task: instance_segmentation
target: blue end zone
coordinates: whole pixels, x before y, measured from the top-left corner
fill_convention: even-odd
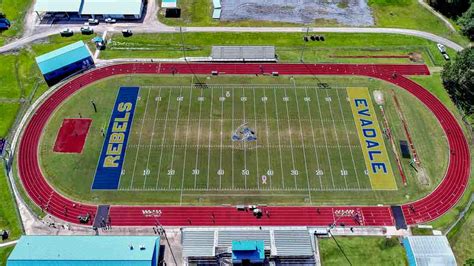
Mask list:
[[[128,138],[132,123],[139,90],[139,87],[120,87],[116,100],[109,123],[99,161],[93,182],[92,189],[115,190],[118,188],[127,145]]]

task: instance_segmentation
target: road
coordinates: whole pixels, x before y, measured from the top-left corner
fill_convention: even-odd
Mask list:
[[[322,33],[326,32],[335,33],[374,33],[396,34],[420,37],[435,42],[440,43],[457,51],[461,51],[464,47],[452,41],[434,34],[417,30],[394,28],[374,28],[352,27],[311,27],[308,31]],[[183,27],[182,32],[279,32],[283,33],[294,32],[306,32],[307,28],[297,27]],[[181,30],[177,27],[172,27],[156,23],[152,23],[144,27],[140,24],[112,25],[102,24],[94,27],[96,32],[119,32],[123,29],[130,29],[136,33],[167,33],[178,32]],[[47,37],[53,35],[58,34],[60,28],[56,26],[37,26],[49,28],[46,30],[17,40],[0,47],[0,53],[3,53],[19,49],[33,42]],[[80,25],[68,27],[76,32],[80,32]]]

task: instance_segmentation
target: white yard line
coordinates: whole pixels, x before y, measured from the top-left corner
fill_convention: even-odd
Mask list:
[[[322,170],[320,166],[319,156],[317,150],[315,138],[314,128],[313,123],[311,111],[310,102],[310,97],[308,101],[306,101],[306,102],[309,118],[311,128],[312,132],[312,141],[317,164],[317,171]],[[322,189],[322,180],[321,175],[317,175],[319,180],[320,185],[320,189]],[[309,98],[306,85],[304,88],[305,92],[305,96]]]
[[[232,183],[232,188],[234,188],[235,177],[234,162],[234,147],[235,143],[236,142],[232,141],[232,151],[231,155],[232,159],[231,158],[232,172],[232,179],[231,177]],[[234,125],[234,88],[232,88],[232,96],[231,94],[232,100],[232,131],[235,130]]]
[[[188,116],[186,130],[185,145],[183,159],[182,179],[181,182],[180,201],[180,205],[182,205],[183,194],[184,186],[184,182],[186,170],[186,166],[187,150],[188,139],[190,119],[191,110],[192,102],[192,95],[193,89],[191,84],[189,99],[190,99],[190,103],[188,109]]]
[[[299,120],[300,134],[302,146],[305,168],[307,180],[308,194],[310,204],[312,204],[311,192],[310,181],[307,163],[306,150],[304,142],[304,138],[303,133],[301,120]],[[293,79],[294,85],[294,89],[296,105],[297,109],[298,119],[302,116],[300,116],[300,111],[299,106],[296,85]]]
[[[211,148],[212,130],[212,121],[213,103],[213,88],[211,85],[211,100],[210,98],[211,103],[210,108],[210,112],[209,117],[210,115],[209,122],[209,130],[208,147],[209,145],[208,152],[208,156],[207,183],[207,189],[209,189],[210,174],[210,170],[211,152]]]
[[[139,152],[139,148],[137,148],[132,174],[130,186],[131,189],[133,187],[133,183],[138,157]],[[144,115],[143,117],[145,118],[147,113],[148,101],[149,96],[150,94],[150,90],[152,89],[148,89],[148,93],[145,106]],[[141,142],[143,129],[144,127],[145,121],[144,119],[141,126],[140,133],[138,143],[139,147]]]
[[[242,143],[244,151],[244,168],[247,172],[248,171],[247,166],[247,145],[246,141],[244,141],[240,143]],[[246,119],[245,104],[246,101],[240,101],[242,102],[243,110],[243,120],[241,124],[246,123]],[[247,173],[243,173],[244,175],[244,188],[247,189]],[[240,97],[245,97],[245,90],[242,86],[242,96]]]
[[[154,100],[156,101],[156,105],[154,115],[153,125],[151,134],[150,139],[150,147],[149,147],[147,159],[145,171],[147,171],[147,174],[146,172],[144,182],[143,184],[143,188],[147,187],[146,186],[147,177],[150,173],[149,172],[148,166],[149,168],[149,162],[151,154],[152,147],[153,145],[153,141],[155,133],[156,118],[160,100]],[[158,99],[161,99],[161,88],[159,88]]]
[[[169,93],[168,100],[167,109],[165,117],[165,121],[164,125],[162,138],[161,145],[162,145],[160,153],[159,164],[157,176],[157,179],[155,187],[156,189],[158,188],[161,170],[162,161],[163,153],[164,141],[165,141],[167,125],[168,120],[167,119],[169,115],[169,109],[171,101],[171,93],[172,89],[169,89]]]
[[[256,148],[255,146],[256,158],[256,167],[257,172],[256,176],[257,188],[260,189],[259,167],[258,152],[258,137],[257,135],[257,140],[255,140]],[[255,122],[256,121],[257,121],[256,108],[256,99],[255,88],[252,88],[253,92],[254,113]],[[258,135],[258,126],[257,128],[258,123],[256,122],[255,123],[255,127],[254,129],[257,133]]]
[[[224,132],[223,131],[224,113],[224,101],[221,101],[221,118],[220,137],[220,153],[219,170],[222,170],[222,165],[223,157],[222,159],[223,151],[223,136]],[[219,174],[219,189],[223,188],[222,187],[222,174]],[[223,87],[221,87],[221,96],[219,97],[224,97],[225,100],[225,96]]]
[[[336,144],[338,147],[338,151],[341,164],[342,170],[346,170],[345,169],[343,162],[342,155],[339,142],[336,126],[335,122],[334,121],[334,117],[331,104],[329,102],[328,106],[329,104],[330,115],[333,122],[333,126],[335,134]],[[348,188],[347,184],[347,180],[346,175],[343,175],[345,183],[345,188]],[[326,89],[326,97],[329,97],[328,91]]]
[[[328,159],[328,163],[331,177],[332,181],[333,189],[335,188],[335,184],[334,177],[332,169],[332,165],[329,152],[327,138],[325,130],[324,121],[323,123],[322,111],[319,96],[318,90],[315,86],[314,89],[317,99],[319,112],[321,124],[321,130],[323,133],[323,135],[326,147],[326,151]]]
[[[275,88],[273,88],[274,100],[275,106],[276,120],[277,126],[278,142],[280,157],[280,162],[282,178],[282,186],[283,190],[285,187],[284,176],[283,164],[282,153],[281,142],[280,131],[279,122],[278,109],[277,98]]]
[[[291,126],[290,122],[289,113],[288,103],[286,100],[285,103],[287,116],[288,130],[290,143],[291,149],[292,166],[292,170],[296,170],[294,155],[293,145],[292,138]],[[292,175],[294,176],[295,188],[299,187],[297,185],[296,175]],[[284,89],[284,93],[285,97],[287,97],[286,86]]]
[[[175,132],[173,142],[172,154],[171,159],[170,170],[175,171],[173,168],[174,166],[174,157],[176,146],[175,147],[176,142],[176,138],[178,130],[177,131],[179,120],[180,112],[180,108],[181,104],[184,100],[183,98],[183,100],[178,102],[177,115],[176,114]],[[174,175],[169,174],[169,186],[167,187],[171,188],[171,182],[172,178]],[[180,89],[179,97],[182,97],[182,86]],[[191,98],[190,101],[192,100]]]
[[[199,116],[198,127],[197,140],[196,157],[195,164],[195,168],[193,169],[198,169],[199,155],[199,147],[201,128],[201,122],[202,106],[202,102],[199,102]],[[194,188],[196,188],[197,184],[197,172],[195,172],[194,175]],[[204,96],[203,95],[203,90],[201,89],[200,97]]]
[[[270,148],[269,145],[269,131],[267,115],[267,103],[268,99],[266,95],[266,90],[264,87],[263,92],[264,90],[264,96],[267,100],[264,101],[264,107],[265,119],[264,119],[266,130],[266,140],[267,146],[268,170],[273,170],[271,166]],[[272,175],[268,175],[268,171],[267,173],[269,179],[270,187],[271,189],[272,187],[272,177],[274,173]]]
[[[349,132],[347,127],[346,124],[343,111],[341,102],[339,94],[339,90],[336,90],[337,95],[340,109],[341,114],[345,130],[346,134],[347,141],[350,151],[353,165],[357,182],[358,188],[360,188],[360,184],[359,180],[358,173],[354,158],[353,152],[352,150],[348,132]]]

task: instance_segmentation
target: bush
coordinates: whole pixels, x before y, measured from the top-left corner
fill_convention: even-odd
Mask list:
[[[474,2],[471,2],[470,8],[465,12],[463,14],[458,20],[458,24],[460,25],[462,34],[466,36],[471,40],[474,40]]]
[[[385,238],[385,241],[383,241],[380,247],[383,250],[389,249],[399,245],[399,241],[398,238],[394,237],[390,237],[392,238]]]

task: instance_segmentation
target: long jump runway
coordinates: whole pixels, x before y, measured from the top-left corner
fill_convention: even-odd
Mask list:
[[[38,152],[40,137],[50,117],[58,106],[76,91],[93,82],[116,75],[139,74],[209,74],[213,71],[217,71],[221,74],[232,74],[237,75],[256,74],[277,72],[281,75],[352,75],[372,77],[392,83],[410,92],[428,107],[437,118],[447,137],[450,151],[448,167],[444,179],[433,192],[420,200],[402,205],[402,209],[407,225],[427,222],[437,218],[446,212],[456,204],[466,188],[470,174],[470,161],[469,146],[461,128],[454,116],[439,100],[425,89],[409,79],[404,75],[429,75],[426,65],[386,65],[344,64],[179,64],[133,63],[114,65],[95,69],[72,80],[61,86],[36,109],[25,128],[19,144],[18,157],[19,176],[30,198],[46,212],[70,223],[80,223],[76,216],[91,213],[92,222],[98,206],[73,201],[61,195],[50,186],[43,175],[39,163]],[[230,206],[203,207],[139,206],[124,206],[110,205],[110,223],[115,226],[155,226],[158,220],[164,226],[294,226],[327,226],[335,222],[347,225],[382,226],[391,226],[395,224],[390,206],[365,206],[263,207],[264,215],[259,219],[255,218],[251,212],[239,211]]]

